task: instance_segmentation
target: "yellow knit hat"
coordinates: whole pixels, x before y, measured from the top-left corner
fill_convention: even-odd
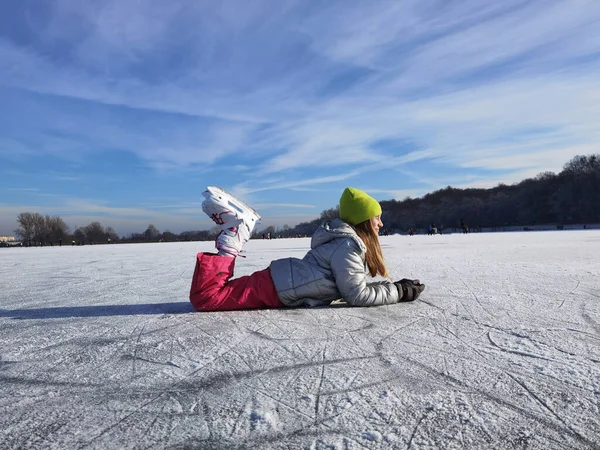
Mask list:
[[[361,190],[349,187],[344,190],[344,191],[340,199],[340,204],[339,208],[340,212],[340,218],[345,221],[353,225],[356,225],[378,215],[382,212],[380,204],[372,197]]]

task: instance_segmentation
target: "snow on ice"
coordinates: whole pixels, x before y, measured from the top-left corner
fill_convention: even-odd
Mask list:
[[[211,251],[212,242],[0,249],[0,448],[139,448],[408,449],[463,448],[600,449],[600,234],[599,230],[428,236],[390,236],[380,238],[392,277],[420,278],[428,287],[415,303],[369,308],[351,308],[340,305],[328,308],[195,313],[187,299],[197,251]],[[273,258],[304,255],[310,243],[308,238],[248,242],[246,257],[237,259],[236,277],[266,267]]]

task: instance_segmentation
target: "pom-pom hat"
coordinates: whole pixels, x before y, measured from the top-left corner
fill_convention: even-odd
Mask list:
[[[353,225],[356,225],[378,215],[381,215],[382,210],[380,204],[372,197],[361,190],[349,187],[344,190],[340,200],[339,210],[341,219]]]

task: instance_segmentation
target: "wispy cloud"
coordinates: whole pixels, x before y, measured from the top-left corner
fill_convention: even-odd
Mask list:
[[[36,193],[40,191],[40,189],[36,188],[8,188],[7,191],[12,192],[36,192]]]
[[[249,187],[246,185],[239,185],[234,187],[234,191],[241,194],[272,190],[293,189],[306,186],[312,186],[346,180],[352,178],[359,173],[355,170],[354,172],[344,173],[337,175],[328,176],[324,177],[303,179],[289,182],[281,181],[267,186],[257,187]]]
[[[262,203],[254,205],[256,208],[263,209],[277,208],[281,207],[286,208],[304,208],[313,209],[317,206],[316,205],[308,204],[286,203]]]

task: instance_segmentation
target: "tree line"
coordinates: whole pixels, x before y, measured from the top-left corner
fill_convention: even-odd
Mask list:
[[[80,227],[70,234],[70,228],[61,217],[57,216],[42,215],[38,213],[24,212],[18,215],[17,219],[18,227],[15,232],[20,238],[22,243],[27,246],[48,245],[75,243],[79,244],[86,243],[95,243],[115,241],[119,239],[115,230],[111,227],[104,228],[99,222],[95,221],[84,227]]]
[[[430,223],[442,228],[458,228],[463,221],[473,227],[505,227],[514,226],[582,224],[600,223],[600,153],[584,156],[576,156],[564,165],[561,173],[546,172],[512,185],[501,184],[490,189],[460,189],[449,186],[415,199],[408,197],[400,201],[393,200],[381,201],[385,226],[391,233],[426,228]],[[57,216],[43,216],[37,213],[23,212],[17,218],[18,227],[15,231],[25,245],[43,245],[64,243],[89,244],[119,242],[200,241],[213,240],[219,231],[217,227],[206,230],[185,231],[177,234],[169,231],[160,232],[152,223],[144,232],[120,237],[112,227],[104,227],[98,222],[93,222],[86,226],[77,228],[72,234],[63,219]],[[273,236],[291,237],[312,235],[323,220],[330,220],[339,216],[339,206],[322,211],[318,218],[292,227],[285,225],[281,228],[270,226],[254,232],[253,237],[258,238],[269,233]]]
[[[461,221],[473,227],[503,227],[543,225],[554,225],[560,227],[569,224],[600,224],[600,153],[586,156],[577,156],[565,164],[561,173],[544,172],[510,186],[502,184],[490,189],[459,189],[448,187],[428,194],[418,199],[407,198],[401,201],[390,200],[381,202],[385,226],[392,231],[398,231],[410,228],[425,228],[431,223],[448,228],[459,228]]]
[[[177,234],[167,231],[161,233],[152,223],[143,233],[132,233],[127,236],[119,237],[113,227],[103,227],[100,222],[95,221],[85,226],[76,228],[71,234],[69,227],[60,216],[43,216],[38,213],[25,212],[19,214],[17,218],[18,228],[14,231],[19,237],[24,246],[67,245],[77,245],[111,243],[175,241],[206,240],[214,239],[217,232],[214,226],[210,231],[187,231]]]
[[[384,225],[390,233],[405,232],[409,229],[427,229],[430,224],[434,224],[438,227],[449,229],[461,227],[461,222],[472,228],[496,228],[520,226],[551,225],[560,228],[569,224],[600,224],[600,154],[576,156],[564,165],[561,173],[545,172],[512,185],[500,184],[494,188],[482,189],[459,189],[450,186],[427,194],[420,198],[406,198],[400,201],[392,200],[380,201]],[[312,221],[301,223],[290,229],[277,232],[283,236],[312,235],[321,222],[339,216],[339,206],[322,212],[320,217]]]

